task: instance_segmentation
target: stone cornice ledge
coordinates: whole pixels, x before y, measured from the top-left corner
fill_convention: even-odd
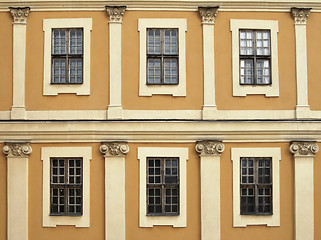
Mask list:
[[[86,0],[70,1],[56,0],[24,0],[16,1],[0,0],[0,11],[8,11],[8,7],[20,7],[27,4],[35,11],[58,11],[56,10],[67,11],[86,10],[90,11],[94,10],[103,11],[106,5],[113,6],[113,5],[120,6],[127,6],[127,10],[146,9],[171,9],[175,10],[176,9],[194,11],[198,11],[198,7],[214,7],[218,5],[220,6],[220,10],[226,11],[231,10],[245,10],[243,11],[250,10],[256,11],[260,10],[280,11],[289,12],[293,6],[300,8],[313,8],[313,11],[321,11],[321,2],[318,0],[291,0],[280,1],[272,0],[265,0],[263,4],[261,0],[248,0],[244,1],[240,0],[222,0],[218,1],[208,0],[195,0],[191,1],[187,0],[160,0],[138,1],[118,1]]]

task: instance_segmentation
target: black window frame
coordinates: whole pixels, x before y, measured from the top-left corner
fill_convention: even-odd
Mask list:
[[[49,216],[82,216],[83,214],[83,157],[50,157],[50,212]],[[73,164],[76,164],[76,160],[80,160],[80,169],[81,167],[80,174],[80,183],[70,183],[70,176],[76,178],[79,174],[73,173],[75,174],[69,174],[70,172],[69,160],[75,160]],[[59,176],[58,177],[63,176],[59,172],[60,171],[59,166],[61,166],[59,161],[63,160],[64,162],[63,167],[64,165],[64,174],[63,172],[64,181],[63,183],[58,180],[58,183],[54,183],[53,177]],[[64,198],[63,204],[60,204],[60,199],[58,199],[58,204],[55,203],[54,202],[54,197],[56,197],[53,193],[54,189],[58,189],[59,194],[57,198],[61,198],[60,197],[61,190],[65,190],[64,191],[63,199]],[[70,199],[69,190],[74,189],[74,201],[77,201],[76,198],[81,197],[80,203],[74,202],[74,204],[69,203]],[[54,160],[58,161],[58,167],[57,172],[58,170],[58,176],[53,173],[54,168],[53,165]],[[81,205],[81,210],[72,212],[70,210],[71,205],[76,208],[77,203]],[[76,193],[77,189],[81,189],[81,195],[78,197]],[[62,212],[59,207],[60,205],[64,205],[64,211]],[[56,204],[58,212],[53,210]],[[73,169],[76,171],[76,168]]]
[[[149,85],[179,85],[179,29],[177,28],[147,28],[146,31],[146,84]],[[160,70],[161,68],[161,74],[160,83],[152,83],[148,82],[148,59],[161,59],[161,65]],[[165,72],[164,64],[164,60],[167,59],[176,59],[177,61],[177,82],[173,83],[165,83],[164,76],[164,70]],[[161,39],[161,53],[159,54],[149,54],[148,51],[148,34],[150,30],[158,30],[160,31]],[[165,54],[164,51],[164,39],[165,31],[167,30],[176,30],[176,38],[177,54]]]
[[[77,27],[75,28],[52,28],[51,31],[52,36],[51,39],[51,77],[50,84],[55,85],[78,85],[83,84],[84,80],[84,29],[82,28]],[[73,30],[81,30],[82,32],[82,49],[81,54],[73,54],[69,53],[69,49],[70,31]],[[81,59],[82,65],[82,72],[81,74],[82,78],[81,82],[70,82],[69,63],[70,59]],[[67,53],[63,54],[54,53],[54,31],[56,31],[57,30],[61,30],[65,31],[65,42],[66,52]],[[65,59],[65,81],[67,82],[54,82],[53,77],[54,79],[54,59]]]
[[[180,177],[179,179],[180,171],[179,166],[180,164],[179,157],[147,157],[146,160],[147,164],[146,171],[146,215],[149,216],[179,216],[180,214]],[[177,183],[173,184],[167,183],[165,183],[165,161],[168,160],[176,160],[177,162],[177,167],[176,165],[177,171]],[[160,173],[161,179],[161,183],[149,183],[149,160],[156,160],[154,159],[159,159],[161,163],[160,165],[161,169]],[[157,188],[161,188],[161,192],[160,196],[161,196],[160,202],[161,204],[162,212],[150,212],[149,209],[150,204],[149,203],[149,196],[150,198],[149,191],[151,189],[155,189]],[[177,195],[175,195],[177,199],[177,203],[172,204],[166,204],[166,200],[167,195],[166,190],[171,189],[171,191],[174,189],[178,190],[177,191]],[[177,211],[175,212],[166,212],[165,205],[173,205],[177,205]],[[173,175],[166,175],[169,176],[175,176]],[[173,199],[171,199],[172,203]]]
[[[272,62],[271,53],[272,55],[271,48],[271,30],[269,29],[239,29],[239,79],[239,83],[240,85],[251,86],[268,86],[272,85]],[[256,37],[256,33],[259,32],[267,32],[265,31],[269,32],[269,41],[270,47],[269,45],[270,54],[268,55],[257,55]],[[248,54],[242,55],[241,52],[241,36],[240,38],[241,31],[247,31],[245,32],[251,31],[253,34],[253,54],[251,55],[246,55]],[[270,82],[268,83],[258,83],[257,78],[257,60],[268,60],[269,62],[269,74]],[[253,83],[241,83],[241,60],[252,60],[253,62]]]
[[[272,171],[273,173],[272,157],[241,157],[240,160],[240,215],[273,215],[273,180]],[[242,195],[242,190],[247,190],[248,192],[251,188],[253,192],[254,200],[253,203],[254,211],[248,211],[249,206],[248,199],[246,199],[246,195]],[[247,161],[246,165],[246,170],[247,168],[246,174],[242,174],[242,167],[244,170],[244,165],[242,164],[242,160],[247,160],[245,161],[252,160],[253,162],[253,174],[250,174]],[[269,161],[269,175],[266,174],[266,164],[262,170],[263,175],[259,173],[259,160],[263,160],[265,165],[265,161]],[[263,190],[261,191],[265,195],[260,195],[259,189],[266,189],[267,187],[270,193],[268,197],[270,199],[267,203],[265,202],[267,198]],[[265,204],[270,206],[270,211],[259,211],[259,205],[262,205],[262,209],[265,209]],[[262,184],[262,180],[266,180],[265,176],[270,178],[269,183],[263,182]],[[253,176],[253,183],[249,183],[249,178]],[[242,177],[246,179],[244,184]],[[260,202],[259,196],[261,197],[262,201]],[[261,177],[261,183],[259,179],[259,178]],[[246,210],[243,209],[246,208]]]

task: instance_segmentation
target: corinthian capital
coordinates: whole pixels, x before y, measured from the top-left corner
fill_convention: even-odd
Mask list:
[[[319,147],[318,146],[315,142],[292,142],[291,147],[290,145],[290,150],[294,155],[294,157],[314,157],[317,152],[319,151]]]
[[[7,157],[21,157],[26,158],[32,151],[32,149],[29,143],[6,143],[3,148],[3,153],[7,155]]]
[[[215,18],[218,12],[218,8],[220,7],[209,7],[207,8],[203,7],[199,7],[199,12],[202,20],[202,24],[215,24]]]
[[[126,7],[125,6],[113,7],[106,6],[107,13],[109,17],[109,22],[120,23],[122,23],[123,16],[125,12]]]
[[[116,142],[114,143],[104,143],[100,146],[100,150],[102,154],[104,154],[105,157],[110,157],[125,156],[129,151],[129,147],[127,143],[121,142]]]
[[[16,8],[10,7],[10,12],[13,18],[13,23],[16,24],[26,24],[27,19],[29,14],[30,8],[28,7],[20,8]]]
[[[309,16],[311,9],[312,8],[292,8],[291,10],[294,21],[296,25],[305,25],[307,24],[307,20]]]
[[[197,143],[195,149],[199,154],[201,156],[209,156],[213,155],[220,156],[221,154],[225,149],[225,147],[223,143],[222,142],[214,141],[202,141]]]

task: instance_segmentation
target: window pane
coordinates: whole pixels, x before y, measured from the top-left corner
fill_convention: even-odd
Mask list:
[[[164,61],[164,83],[173,84],[177,84],[178,82],[178,72],[177,67],[178,69],[178,63],[177,58],[165,58]]]
[[[270,55],[270,31],[256,31],[256,47],[257,51],[256,54],[259,55]]]
[[[271,83],[270,78],[270,61],[268,60],[257,60],[256,66],[257,76],[257,84],[269,84]]]
[[[252,84],[254,83],[253,68],[253,60],[251,59],[241,59],[240,62],[240,83],[243,84]]]
[[[72,83],[82,83],[82,70],[83,68],[82,63],[82,59],[78,58],[73,58],[69,60],[69,82]]]
[[[253,40],[253,31],[251,30],[240,30],[240,55],[253,55],[254,53],[253,49],[254,51],[253,45],[254,47]]]
[[[53,58],[52,67],[52,83],[66,83],[66,60],[63,58]]]
[[[82,54],[82,44],[83,40],[82,35],[82,29],[70,29],[69,34],[69,54]]]
[[[164,54],[174,54],[174,55],[178,54],[177,41],[177,29],[168,29],[164,30]]]
[[[158,29],[147,29],[147,53],[150,54],[161,54],[161,31]]]
[[[147,65],[147,83],[152,84],[156,84],[161,83],[161,59],[159,58],[148,58]]]
[[[52,34],[52,53],[55,54],[66,54],[66,31],[63,29],[53,29]]]

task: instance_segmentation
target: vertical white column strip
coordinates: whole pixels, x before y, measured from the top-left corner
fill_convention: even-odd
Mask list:
[[[200,171],[201,179],[201,240],[221,240],[220,227],[220,156],[224,149],[224,145],[220,142],[199,142],[196,146],[196,151],[200,154],[201,168],[201,173]]]
[[[28,156],[32,151],[31,147],[26,143],[8,143],[3,147],[3,151],[7,156],[7,224],[7,240],[28,240]]]
[[[10,8],[10,11],[13,18],[13,103],[11,111],[11,119],[26,119],[25,106],[25,72],[26,50],[26,23],[30,8],[26,7],[24,8]]]
[[[291,10],[295,25],[296,54],[296,69],[297,91],[297,95],[296,118],[308,118],[310,114],[310,108],[308,102],[308,84],[307,61],[307,50],[306,33],[306,29],[307,19],[310,13],[311,9],[297,8],[292,8]]]
[[[107,143],[100,146],[100,151],[104,154],[105,160],[105,240],[125,240],[125,155],[128,153],[129,149],[128,145],[125,143]]]
[[[295,168],[295,240],[314,240],[314,179],[313,175],[314,169],[313,163],[315,154],[318,152],[319,148],[316,143],[306,142],[294,142],[290,147],[290,151],[294,154]]]
[[[204,96],[203,115],[203,119],[217,119],[217,108],[215,98],[215,76],[214,53],[214,29],[215,17],[218,11],[218,7],[213,8],[199,8],[199,12],[201,16],[202,20],[203,32],[203,54],[204,88]]]
[[[110,96],[110,100],[108,108],[108,119],[122,119],[122,114],[121,91],[121,29],[122,19],[125,11],[125,7],[106,7],[109,18],[109,72],[110,72],[109,76],[110,87],[109,92]]]

